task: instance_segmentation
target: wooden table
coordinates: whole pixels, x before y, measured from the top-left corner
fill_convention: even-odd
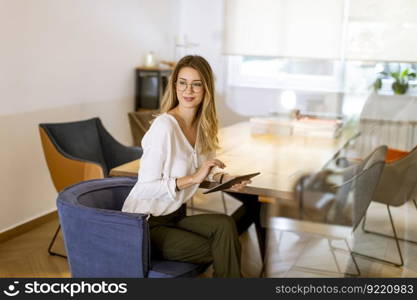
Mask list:
[[[252,183],[242,190],[243,194],[257,195],[262,197],[276,198],[282,201],[291,201],[293,197],[292,189],[296,180],[304,173],[318,171],[328,161],[347,139],[344,137],[336,139],[296,136],[280,136],[268,134],[260,135],[251,134],[250,122],[243,122],[220,129],[219,137],[221,148],[217,154],[217,158],[223,161],[226,165],[226,172],[237,175],[258,172],[262,174],[252,179]],[[137,160],[115,168],[110,171],[110,176],[137,176],[140,163]],[[203,183],[201,187],[208,187],[209,183]]]

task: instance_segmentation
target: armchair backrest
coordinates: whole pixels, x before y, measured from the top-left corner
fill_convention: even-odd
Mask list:
[[[346,168],[342,171],[343,183],[338,188],[336,196],[336,218],[340,220],[344,218],[345,209],[350,203],[352,207],[350,218],[354,231],[363,217],[373,198],[377,184],[378,184],[384,163],[386,153],[388,148],[384,144],[375,149],[364,159],[358,164]]]
[[[142,214],[126,213],[120,211],[124,201],[137,179],[127,178],[105,178],[107,179],[85,181],[64,189],[57,198],[57,205],[72,277],[146,277],[149,270],[150,260],[150,252],[149,231],[146,216]]]
[[[346,225],[352,226],[354,231],[363,217],[372,200],[384,166],[385,164],[384,160],[387,146],[379,146],[359,164],[348,167],[336,173],[331,170],[324,170],[318,173],[303,179],[297,185],[301,186],[302,190],[299,194],[302,201],[309,201],[308,197],[312,195],[319,201],[323,202],[327,201],[326,208],[332,207],[327,211],[326,222],[331,224]],[[333,182],[337,176],[337,185]],[[317,196],[318,192],[322,194]],[[332,199],[333,203],[329,203]],[[330,196],[333,192],[333,197]]]
[[[97,118],[93,118],[91,119],[73,122],[55,123],[43,123],[39,125],[46,133],[54,145],[64,156],[97,163],[103,168],[105,174],[107,174],[108,167],[104,156],[103,149],[99,132],[99,125],[102,122]]]
[[[373,200],[377,202],[395,206],[399,206],[417,196],[417,147],[416,147],[405,156],[393,162],[388,163],[385,165]]]
[[[121,144],[110,135],[98,117],[86,120],[73,122],[59,123],[47,123],[39,124],[40,135],[45,156],[52,180],[58,192],[68,186],[81,181],[107,177],[110,170],[115,167],[136,159],[140,158],[142,151],[139,147],[128,147]]]
[[[113,168],[123,164],[130,161],[140,158],[142,154],[142,149],[139,147],[128,147],[123,145],[116,140],[106,129],[103,125],[100,119],[96,118],[96,122],[97,130],[100,141],[102,151],[102,155],[104,159],[106,166],[106,175]]]

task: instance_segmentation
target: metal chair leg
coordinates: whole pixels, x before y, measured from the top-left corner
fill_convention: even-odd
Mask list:
[[[67,258],[67,256],[65,255],[54,252],[52,250],[53,245],[56,239],[61,227],[60,224],[59,224],[57,229],[49,245],[48,249],[48,253],[52,256],[57,256],[65,258]]]
[[[386,260],[379,258],[367,255],[357,252],[353,252],[353,254],[367,258],[371,259],[390,264],[395,266],[400,267],[404,265],[404,262],[401,250],[399,243],[399,239],[397,235],[396,231],[391,212],[389,205],[387,205],[387,208],[391,225],[393,231],[394,237],[393,237],[396,243],[396,247],[400,258],[400,264],[396,263],[392,261]],[[381,235],[383,234],[378,234]]]
[[[345,273],[347,275],[356,276],[360,276],[361,274],[358,264],[354,256],[354,253],[350,247],[349,244],[346,239],[344,239],[345,243],[347,246],[351,257],[353,262],[354,262],[355,267],[357,272],[357,274],[353,274]]]
[[[401,249],[399,244],[399,240],[397,235],[394,223],[391,212],[389,205],[387,205],[387,209],[388,211],[391,224],[393,231],[394,236],[395,238],[397,250],[400,258],[400,259],[401,264],[397,266],[402,266],[404,265],[404,261],[402,255]]]
[[[386,237],[388,238],[395,239],[395,237],[390,235],[373,231],[369,230],[365,228],[366,217],[366,213],[364,217],[364,221],[362,224],[362,231],[366,233],[374,234],[380,236]],[[402,241],[414,244],[417,244],[417,241],[406,239],[399,237],[397,237],[397,239]],[[417,204],[415,199],[413,199],[413,202],[416,209],[417,209]]]
[[[344,272],[341,271],[339,264],[338,264],[336,255],[334,254],[334,250],[340,250],[346,252],[346,250],[341,248],[335,247],[331,244],[331,240],[327,237],[327,241],[329,245],[333,258],[337,268],[338,272],[324,270],[307,267],[294,266],[294,269],[295,268],[307,271],[307,272],[331,274],[337,274],[341,275],[341,274],[350,276],[355,277],[360,276],[361,274],[358,264],[353,254],[352,250],[349,245],[346,239],[343,239],[345,243],[347,246],[349,254],[353,262],[356,269],[357,273],[355,274]]]
[[[333,250],[333,245],[332,247],[331,241],[330,239],[326,239],[328,243],[329,247],[331,251],[331,253],[333,257],[333,259],[336,265],[338,272],[341,273],[341,269],[337,260],[337,258]]]
[[[347,240],[345,239],[343,239],[343,240],[346,245],[348,249],[349,254],[353,262],[357,273],[355,274],[344,272],[343,273],[344,274],[350,276],[356,277],[361,275],[360,269],[358,264],[353,254],[355,254],[354,253],[350,247],[350,246]],[[336,258],[335,254],[334,254],[333,250],[337,250],[346,251],[345,249],[340,249],[342,248],[335,247],[331,244],[331,240],[329,239],[327,239],[334,259],[337,266],[339,272],[342,274],[342,273],[338,264]]]

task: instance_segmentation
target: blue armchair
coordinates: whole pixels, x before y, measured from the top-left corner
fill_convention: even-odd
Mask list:
[[[152,259],[150,245],[149,230],[146,215],[133,213],[126,213],[121,211],[125,199],[136,182],[136,178],[108,178],[81,182],[65,189],[60,193],[57,199],[57,205],[72,277],[117,277],[158,278],[191,277],[203,272],[207,266],[180,262]]]

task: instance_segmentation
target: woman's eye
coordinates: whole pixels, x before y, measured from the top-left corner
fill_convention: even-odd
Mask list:
[[[202,87],[202,83],[198,82],[200,83],[194,83],[192,84],[194,88],[195,87]]]

